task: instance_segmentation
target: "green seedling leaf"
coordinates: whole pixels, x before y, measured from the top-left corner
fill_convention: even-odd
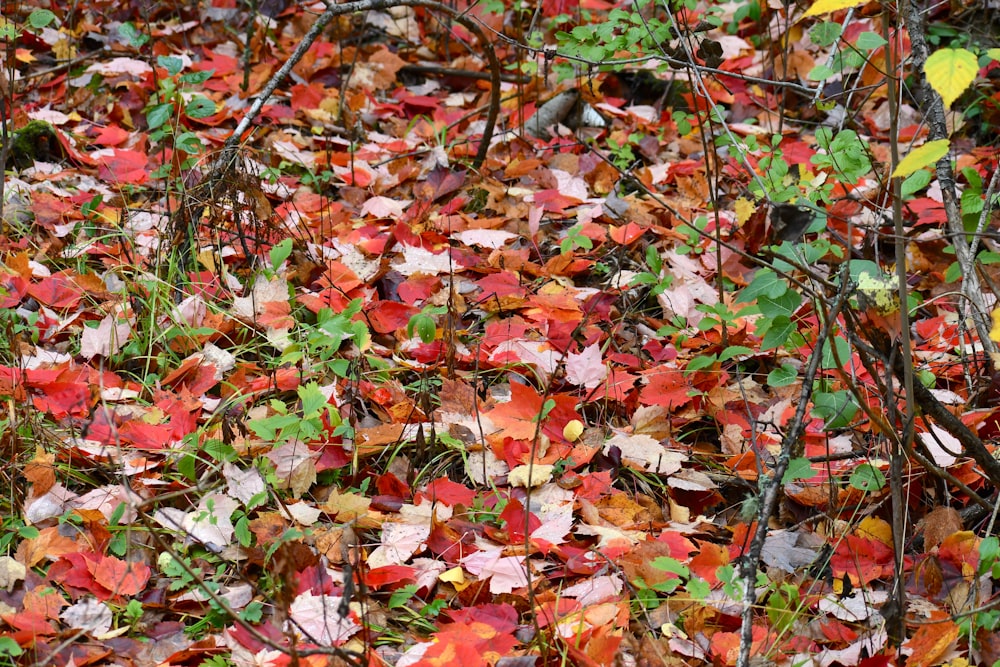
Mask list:
[[[717,355],[713,354],[711,355],[703,355],[695,357],[689,361],[685,370],[685,374],[689,374],[696,371],[709,367],[717,361]]]
[[[174,76],[180,73],[183,68],[183,61],[181,58],[174,56],[166,56],[162,55],[157,58],[157,65],[166,69],[169,76]]]
[[[24,651],[13,638],[4,636],[5,637],[0,637],[0,656],[20,656]]]
[[[197,459],[194,455],[188,454],[184,454],[177,463],[177,469],[184,477],[190,481],[195,481],[197,477],[196,469]]]
[[[946,139],[942,139],[928,142],[908,154],[905,158],[901,160],[892,174],[893,178],[908,176],[921,169],[934,164],[948,153],[951,143]]]
[[[737,356],[746,355],[751,355],[755,352],[751,348],[744,346],[727,346],[719,356],[719,361],[727,361]]]
[[[172,118],[174,111],[174,106],[171,101],[166,103],[158,104],[151,107],[147,110],[146,115],[147,123],[150,130],[154,130],[160,128]]]
[[[38,30],[46,27],[56,19],[55,13],[45,9],[36,9],[31,12],[28,17],[28,24],[34,29]]]
[[[772,387],[780,387],[787,386],[794,383],[797,379],[798,375],[798,370],[790,364],[785,363],[779,368],[774,369],[768,373],[767,384]]]
[[[199,85],[205,82],[214,74],[215,70],[207,70],[187,73],[179,77],[179,81],[184,84],[191,85]]]
[[[174,143],[174,147],[179,150],[189,154],[194,154],[198,152],[202,149],[202,143],[200,138],[195,133],[189,132],[185,132],[176,137]]]
[[[849,482],[852,487],[865,492],[877,491],[885,486],[886,480],[884,475],[878,468],[866,463],[858,466],[852,473]]]
[[[410,584],[404,586],[393,592],[389,599],[388,606],[389,609],[396,609],[405,606],[407,602],[413,598],[419,588],[414,584]]]
[[[790,460],[787,468],[782,478],[782,485],[787,484],[802,479],[810,479],[818,473],[812,467],[811,462],[806,458],[802,457]]]
[[[138,31],[132,23],[124,23],[119,26],[118,30],[119,34],[123,37],[130,46],[135,47],[140,47],[149,41],[149,36]]]
[[[886,43],[885,39],[876,33],[868,31],[860,34],[855,44],[856,48],[865,51],[870,51],[884,46]]]
[[[292,251],[293,242],[291,238],[286,238],[271,248],[270,255],[271,266],[275,268],[279,267],[290,255]]]
[[[824,47],[828,47],[835,43],[842,33],[842,28],[840,24],[832,21],[824,21],[812,27],[809,31],[810,40],[817,46]]]
[[[858,409],[857,405],[847,390],[832,392],[821,392],[814,395],[814,407],[812,413],[814,417],[824,420],[824,428],[830,430],[842,428],[850,424]]]
[[[921,191],[929,185],[931,178],[931,172],[925,169],[920,169],[908,176],[901,185],[901,194],[904,200],[909,199],[916,193]]]
[[[974,53],[966,49],[940,49],[929,56],[924,66],[924,71],[928,82],[941,97],[947,109],[974,81],[978,71],[978,61]]]
[[[210,117],[216,113],[216,106],[214,102],[203,96],[194,96],[185,106],[185,113],[189,118],[200,119]]]
[[[824,81],[837,73],[831,68],[825,65],[818,65],[807,73],[807,79],[811,81]]]
[[[771,326],[767,331],[761,342],[761,350],[765,350],[774,349],[785,344],[796,330],[796,326],[787,316],[781,315],[773,319]]]

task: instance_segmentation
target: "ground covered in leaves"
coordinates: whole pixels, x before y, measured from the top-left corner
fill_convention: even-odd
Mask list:
[[[697,9],[682,16],[708,46],[686,56],[723,74],[668,86],[672,71],[607,73],[578,63],[575,76],[553,67],[571,61],[523,45],[568,43],[556,31],[608,20],[607,3],[460,6],[485,27],[504,69],[499,120],[482,164],[475,167],[491,91],[483,43],[426,6],[341,16],[322,33],[254,121],[231,165],[214,162],[224,141],[324,7],[261,1],[258,13],[222,2],[113,3],[89,0],[48,19],[25,2],[8,14],[3,89],[9,121],[0,252],[0,377],[3,483],[0,571],[0,663],[50,665],[507,665],[732,665],[738,657],[743,594],[738,566],[757,529],[759,501],[808,376],[816,387],[761,557],[751,652],[761,664],[876,665],[991,664],[1000,657],[992,584],[1000,553],[981,520],[959,513],[975,490],[988,499],[992,490],[952,436],[928,421],[918,423],[917,444],[945,479],[912,461],[905,471],[909,533],[902,568],[908,630],[901,653],[890,645],[881,611],[896,570],[888,509],[885,375],[863,361],[842,315],[832,343],[816,346],[845,259],[888,271],[898,259],[880,234],[889,129],[876,48],[842,82],[875,91],[821,108],[802,91],[760,81],[801,82],[832,53],[804,24],[791,27],[782,5]],[[907,271],[917,300],[913,330],[918,378],[985,440],[997,432],[992,375],[960,313],[940,200],[929,168],[907,195]],[[956,157],[967,193],[989,181],[997,154],[971,126]],[[528,121],[554,93],[569,91],[587,110],[533,129]],[[878,17],[854,16],[843,39],[882,34]],[[834,106],[851,119],[834,141],[817,126]],[[814,212],[779,191],[821,194]],[[770,35],[784,25],[786,54],[776,60]],[[908,134],[920,137],[919,112],[906,107]],[[750,174],[769,180],[770,208]],[[576,32],[576,52],[586,55],[590,37]],[[823,356],[814,379],[805,373],[813,354]],[[727,124],[709,123],[709,102]],[[723,27],[699,25],[713,11]]]

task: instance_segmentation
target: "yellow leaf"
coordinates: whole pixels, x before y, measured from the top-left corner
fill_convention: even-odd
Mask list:
[[[893,178],[908,176],[918,170],[935,163],[947,154],[951,143],[946,139],[942,139],[928,142],[910,152],[896,167],[892,174]]]
[[[736,214],[737,223],[741,226],[747,222],[757,208],[756,204],[748,199],[740,197],[742,198],[737,199],[734,205],[734,210]]]
[[[950,107],[953,102],[972,84],[978,72],[978,61],[976,55],[965,49],[940,49],[929,56],[924,66],[924,71],[928,82],[941,97],[946,108]]]
[[[988,335],[991,340],[1000,344],[1000,306],[991,312],[992,323],[992,327]]]
[[[817,0],[805,13],[801,18],[806,18],[858,6],[865,4],[866,0]]]
[[[570,421],[564,426],[563,433],[564,438],[569,442],[575,442],[582,434],[584,430],[584,427],[581,421],[576,419]]]
[[[855,532],[858,537],[876,540],[890,547],[893,545],[891,526],[885,520],[875,517],[868,517],[860,522]]]
[[[465,582],[464,571],[459,565],[444,572],[439,575],[439,580],[447,582],[460,584]]]
[[[896,278],[890,275],[872,276],[866,272],[859,275],[857,287],[859,298],[862,302],[862,308],[874,310],[878,315],[885,316],[898,312],[900,308],[899,297]]]

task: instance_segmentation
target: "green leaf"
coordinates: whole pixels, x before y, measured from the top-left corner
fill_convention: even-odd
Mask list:
[[[28,17],[28,24],[35,29],[41,29],[46,27],[56,19],[55,13],[45,9],[36,9],[31,12]]]
[[[40,531],[36,527],[32,526],[20,526],[17,530],[17,535],[23,539],[37,539],[40,535]]]
[[[824,420],[824,428],[829,430],[842,428],[850,424],[858,409],[849,391],[844,390],[835,392],[822,392],[815,394],[813,402],[814,406],[812,413],[814,417]]]
[[[798,370],[790,364],[785,363],[779,368],[774,369],[770,371],[767,377],[767,384],[772,387],[781,387],[791,385],[797,380],[798,374]]]
[[[978,61],[974,53],[966,49],[948,49],[939,50],[930,55],[924,65],[924,72],[928,82],[941,97],[947,109],[974,81],[978,72]]]
[[[806,457],[792,459],[789,464],[782,479],[782,485],[802,479],[809,479],[819,474],[813,468],[811,463]]]
[[[406,603],[414,597],[418,588],[416,584],[410,584],[402,587],[393,592],[389,599],[388,606],[389,609],[396,609],[405,606]]]
[[[690,576],[690,569],[678,560],[671,557],[661,556],[653,559],[650,564],[654,568],[663,571],[672,573],[684,577]]]
[[[691,597],[696,600],[703,600],[707,598],[712,589],[711,585],[706,581],[700,578],[692,577],[685,585],[685,589]]]
[[[825,65],[817,65],[807,73],[807,79],[813,81],[824,81],[837,73],[833,69]]]
[[[174,145],[175,149],[182,151],[189,154],[194,154],[199,152],[203,146],[200,138],[194,132],[184,132],[175,138]]]
[[[791,322],[789,317],[782,315],[773,319],[770,327],[764,336],[761,343],[761,350],[765,350],[774,349],[786,343],[789,338],[796,329],[795,324]]]
[[[187,480],[194,482],[197,478],[196,468],[197,458],[190,454],[184,454],[177,463],[177,469]]]
[[[318,383],[314,381],[298,388],[298,395],[302,404],[302,414],[307,417],[319,414],[329,406],[328,399],[322,392],[319,387]]]
[[[1000,558],[1000,540],[995,536],[990,536],[983,539],[980,543],[979,551],[980,561],[978,570],[980,574],[984,574],[992,569],[992,567]]]
[[[184,65],[182,59],[178,57],[161,55],[157,59],[157,64],[167,70],[169,76],[175,76],[182,70]]]
[[[765,296],[761,296],[758,300],[758,306],[762,314],[767,317],[771,317],[786,316],[791,317],[801,305],[802,301],[802,295],[796,291],[789,289],[776,298],[772,298]]]
[[[149,35],[141,33],[135,28],[134,24],[130,23],[122,23],[118,28],[118,32],[131,47],[140,47],[149,41]]]
[[[147,123],[150,130],[154,130],[160,128],[171,119],[174,113],[174,104],[170,102],[150,106],[146,112]]]
[[[737,356],[746,355],[750,355],[754,353],[754,350],[748,347],[735,345],[736,346],[729,346],[725,348],[718,358],[719,361],[726,361]]]
[[[423,343],[428,344],[434,342],[437,330],[435,321],[432,317],[426,314],[417,314],[411,321],[416,331],[417,335]],[[413,332],[409,332],[411,336]]]
[[[884,487],[886,482],[884,474],[877,468],[869,464],[865,463],[860,465],[852,472],[849,483],[852,487],[862,491],[869,492],[876,491]]]
[[[923,168],[934,164],[948,153],[950,147],[950,143],[947,138],[928,142],[910,152],[905,158],[901,160],[892,174],[893,178],[907,176]]]
[[[290,256],[293,246],[293,242],[291,238],[287,238],[272,246],[269,254],[270,258],[271,266],[276,269]]]
[[[822,354],[821,367],[825,369],[839,368],[841,366],[837,362],[838,356],[841,363],[847,363],[851,356],[850,344],[843,337],[837,336],[831,339],[829,338],[825,341],[822,350]],[[833,354],[836,350],[836,355]]]
[[[685,375],[711,366],[717,361],[717,356],[713,354],[711,355],[705,355],[697,356],[690,360],[685,369]]]
[[[24,651],[13,638],[6,636],[0,636],[0,655],[13,656],[18,656],[22,655]]]
[[[832,21],[823,21],[813,26],[809,31],[809,37],[813,44],[820,47],[828,47],[835,43],[842,33],[842,28],[840,24]]]
[[[243,516],[234,523],[234,532],[241,546],[248,549],[252,543],[252,533],[249,527],[249,521],[246,516]]]
[[[802,18],[806,18],[858,6],[864,4],[867,0],[818,0],[803,14]]]
[[[215,438],[211,438],[206,440],[203,447],[206,454],[214,460],[218,462],[235,461],[238,457],[234,448],[223,441]]]
[[[193,85],[199,85],[205,82],[214,74],[215,70],[207,70],[187,73],[179,77],[179,81],[184,84]]]
[[[770,269],[763,269],[758,271],[749,285],[740,292],[737,299],[737,303],[746,303],[751,302],[763,295],[772,298],[776,298],[782,295],[789,290],[788,283],[778,277],[776,273]]]
[[[904,200],[910,199],[913,195],[927,187],[931,180],[931,172],[925,169],[921,169],[916,171],[907,177],[901,185],[901,194]]]
[[[855,45],[859,50],[870,51],[882,47],[887,43],[883,37],[876,33],[868,31],[870,32],[864,32],[859,35]]]
[[[252,624],[259,623],[263,617],[264,606],[262,602],[258,601],[252,601],[240,612],[239,617],[243,620]]]
[[[189,118],[200,119],[210,117],[216,113],[216,106],[214,102],[203,96],[198,95],[191,99],[185,106],[185,113]]]

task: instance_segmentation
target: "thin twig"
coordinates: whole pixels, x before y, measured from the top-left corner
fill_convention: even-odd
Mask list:
[[[793,449],[804,432],[807,410],[813,392],[814,380],[823,356],[823,346],[835,325],[840,312],[848,297],[846,269],[845,263],[841,286],[824,325],[819,332],[804,376],[796,410],[782,441],[780,452],[775,463],[770,481],[762,480],[763,488],[756,530],[749,549],[743,560],[741,576],[744,588],[743,607],[741,615],[740,649],[736,667],[750,667],[750,652],[753,641],[753,610],[757,601],[755,583],[768,530],[769,521],[776,511],[784,476],[789,466]]]

